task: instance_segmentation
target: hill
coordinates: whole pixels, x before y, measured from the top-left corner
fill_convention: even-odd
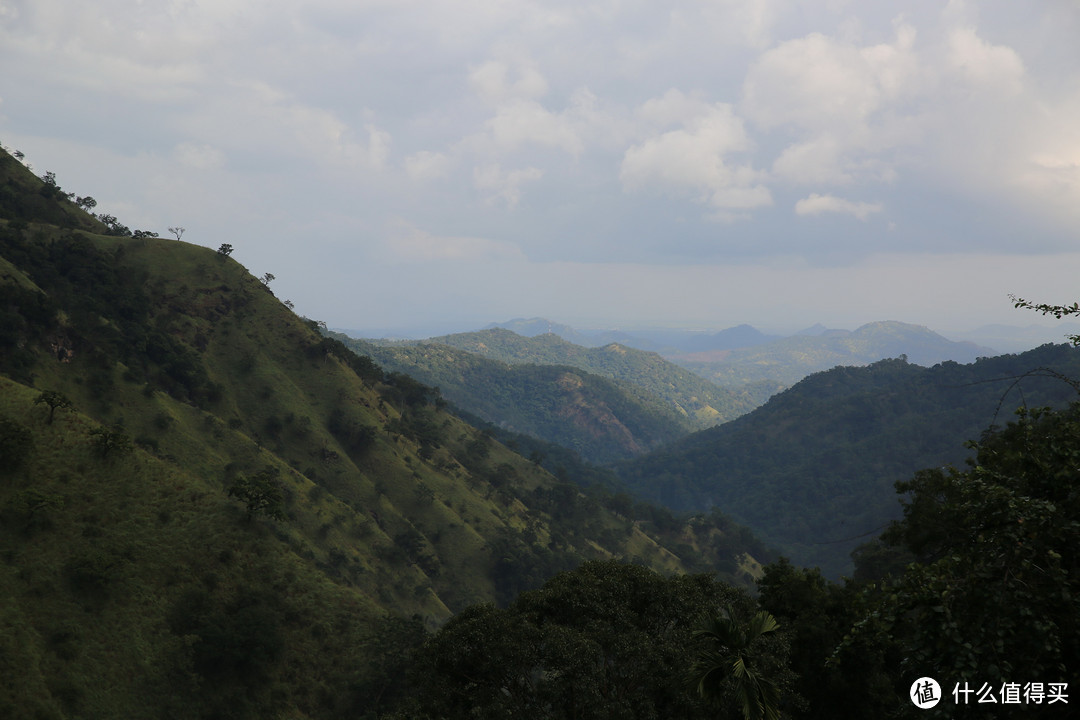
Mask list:
[[[853,331],[830,330],[811,335],[801,334],[747,347],[691,353],[666,354],[667,359],[723,387],[735,389],[756,383],[771,382],[780,387],[790,387],[807,375],[834,367],[863,365],[887,358],[906,356],[909,362],[928,367],[943,361],[972,362],[981,357],[995,354],[993,350],[970,343],[952,341],[924,327],[893,321],[868,323]]]
[[[333,717],[374,715],[401,689],[399,650],[467,605],[508,600],[585,559],[620,558],[669,572],[708,568],[745,583],[758,548],[744,530],[717,514],[684,520],[558,478],[446,411],[437,392],[404,375],[388,374],[319,331],[318,323],[298,317],[222,248],[216,251],[127,229],[111,216],[90,217],[50,178],[39,180],[7,154],[0,154],[0,639],[0,717]]]
[[[963,439],[977,440],[991,424],[1004,425],[1015,406],[1062,406],[1076,397],[1076,388],[1056,376],[1080,377],[1080,351],[1065,345],[1049,345],[1022,354],[985,358],[968,365],[948,361],[927,369],[899,359],[881,361],[865,367],[840,367],[811,375],[746,416],[716,428],[703,431],[616,468],[628,487],[643,497],[681,510],[704,509],[718,505],[800,563],[820,566],[831,575],[850,572],[849,552],[899,514],[893,484],[920,469],[964,460]]]
[[[733,419],[755,406],[750,396],[723,389],[666,360],[657,353],[644,351],[614,343],[594,348],[583,347],[566,341],[551,332],[527,338],[502,327],[435,337],[424,342],[448,346],[484,357],[512,364],[557,365],[569,366],[637,388],[652,397],[661,399],[693,425],[703,428]]]
[[[635,456],[699,429],[700,425],[685,412],[633,385],[621,383],[566,365],[512,364],[487,358],[446,345],[434,343],[383,346],[332,333],[347,346],[372,358],[388,371],[405,373],[439,389],[445,398],[459,408],[502,429],[532,436],[573,450],[590,462],[603,463]]]
[[[745,324],[715,332],[666,328],[648,329],[636,329],[631,332],[616,330],[581,330],[543,318],[517,319],[502,323],[493,323],[483,329],[501,328],[510,330],[520,335],[531,337],[547,333],[552,333],[572,343],[586,347],[599,347],[615,343],[641,350],[658,352],[662,355],[738,348],[762,344],[782,337],[773,335],[767,335],[749,325]]]

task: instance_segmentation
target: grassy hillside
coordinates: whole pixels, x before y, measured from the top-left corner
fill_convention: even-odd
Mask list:
[[[900,513],[893,485],[922,468],[963,461],[965,439],[977,440],[991,424],[1005,425],[1016,406],[1063,406],[1076,398],[1076,388],[1052,375],[1080,377],[1080,349],[1051,345],[1021,354],[987,358],[965,366],[951,361],[927,369],[901,360],[882,361],[862,368],[838,368],[812,375],[750,414],[725,425],[696,434],[652,454],[620,466],[617,470],[628,486],[646,498],[680,510],[701,510],[717,505],[776,544],[797,562],[819,566],[832,575],[850,571],[849,551]],[[1033,376],[1019,377],[1043,367]]]
[[[492,328],[487,330],[436,337],[422,343],[448,346],[487,358],[513,364],[556,365],[569,366],[616,381],[625,388],[635,392],[647,402],[654,402],[657,398],[691,427],[699,429],[715,425],[743,414],[755,405],[747,397],[721,388],[667,361],[656,353],[639,350],[615,343],[596,348],[583,347],[566,341],[551,332],[533,337],[524,337],[504,328]],[[416,346],[421,343],[393,343],[390,347]]]
[[[57,185],[36,179],[13,157],[0,158],[0,451],[0,664],[6,677],[0,701],[1,717],[363,717],[384,709],[401,686],[395,650],[415,645],[417,634],[475,602],[503,602],[586,559],[630,559],[666,572],[713,568],[732,581],[748,581],[754,544],[744,529],[715,514],[666,524],[639,518],[619,498],[585,493],[570,477],[559,479],[444,410],[437,392],[403,375],[389,375],[318,331],[317,323],[298,317],[227,253],[154,237],[134,237],[113,219],[105,223],[80,211]]]
[[[791,386],[808,375],[838,366],[856,366],[905,355],[910,362],[928,367],[943,361],[974,362],[978,357],[993,355],[993,351],[971,343],[951,341],[924,327],[892,321],[870,323],[852,331],[829,331],[816,336],[800,335],[775,340],[761,345],[726,350],[668,355],[668,359],[723,387],[736,389],[764,382],[774,383],[777,390]]]
[[[529,435],[572,449],[591,462],[602,463],[638,455],[691,432],[698,424],[674,406],[632,385],[627,385],[566,365],[513,364],[487,358],[446,345],[434,343],[382,346],[333,334],[351,348],[376,360],[386,370],[407,373],[428,385],[439,387],[445,398],[462,409],[505,430]]]

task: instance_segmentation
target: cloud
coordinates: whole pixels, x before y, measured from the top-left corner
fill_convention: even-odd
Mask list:
[[[484,238],[456,236],[439,236],[418,228],[402,220],[398,220],[391,223],[387,233],[386,248],[389,258],[395,261],[415,263],[448,261],[461,262],[524,260],[524,255],[520,249],[511,243]]]
[[[882,211],[883,205],[879,203],[856,202],[830,195],[823,195],[815,193],[795,203],[795,212],[799,215],[818,215],[824,213],[838,213],[851,215],[864,222],[872,214]]]
[[[985,87],[999,89],[1009,94],[1019,93],[1023,88],[1024,64],[1017,52],[1011,48],[1003,45],[992,45],[978,36],[975,28],[971,27],[953,29],[949,36],[947,60],[950,68],[975,85]]]
[[[564,114],[555,114],[547,110],[535,101],[519,100],[506,105],[500,106],[495,116],[486,123],[495,144],[502,150],[512,150],[529,143],[561,149],[572,155],[576,155],[583,151],[584,145],[570,119]]]
[[[728,104],[716,103],[689,120],[686,127],[656,135],[626,150],[620,169],[620,179],[625,190],[636,191],[651,187],[674,191],[695,190],[700,201],[720,210],[747,210],[772,204],[771,194],[763,182],[765,175],[745,164],[729,164],[726,156],[749,151],[753,147],[741,121]],[[682,103],[684,99],[668,94],[660,103],[645,107],[646,116],[663,117],[666,113],[660,106]]]
[[[408,176],[415,181],[422,182],[442,178],[447,176],[453,163],[452,159],[444,153],[427,151],[420,151],[406,157],[404,161],[404,167]]]
[[[543,171],[534,167],[529,167],[503,172],[499,164],[490,164],[474,169],[474,185],[477,189],[487,193],[489,203],[501,199],[508,208],[513,208],[519,203],[521,196],[521,187],[524,183],[539,180],[543,175]]]
[[[470,88],[480,97],[489,102],[497,103],[512,99],[536,99],[544,96],[548,91],[548,83],[542,74],[531,64],[520,63],[513,69],[508,63],[498,60],[490,60],[470,70],[468,79]],[[510,81],[512,70],[517,78]]]

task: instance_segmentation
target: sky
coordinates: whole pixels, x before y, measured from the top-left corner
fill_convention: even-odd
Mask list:
[[[677,327],[718,330],[745,322],[767,330],[794,330],[816,324],[850,328],[877,320],[901,320],[946,332],[991,323],[1026,325],[1042,319],[1012,306],[1009,293],[1039,302],[1070,303],[1080,296],[1080,4],[1073,0],[959,2],[807,0],[95,0],[0,0],[0,144],[23,153],[36,174],[53,171],[62,189],[96,198],[99,207],[133,229],[185,228],[184,240],[213,248],[232,243],[235,258],[257,275],[273,273],[272,290],[300,313],[335,327],[413,335],[472,329],[513,318],[541,316],[583,328]]]

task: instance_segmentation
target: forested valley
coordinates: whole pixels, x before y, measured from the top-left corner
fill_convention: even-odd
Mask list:
[[[409,350],[359,345],[302,316],[232,257],[232,244],[212,249],[126,227],[4,152],[0,157],[0,677],[0,718],[692,718],[1063,717],[1069,714],[1080,640],[1076,552],[1080,539],[1080,406],[1075,404],[1078,350],[1061,344],[1013,356],[921,367],[901,358],[816,373],[769,399],[715,385],[627,348],[584,353],[546,339],[558,363],[483,357],[446,345]],[[912,683],[927,676],[941,682],[942,703],[922,711],[911,702]],[[993,707],[954,691],[992,691]]]

